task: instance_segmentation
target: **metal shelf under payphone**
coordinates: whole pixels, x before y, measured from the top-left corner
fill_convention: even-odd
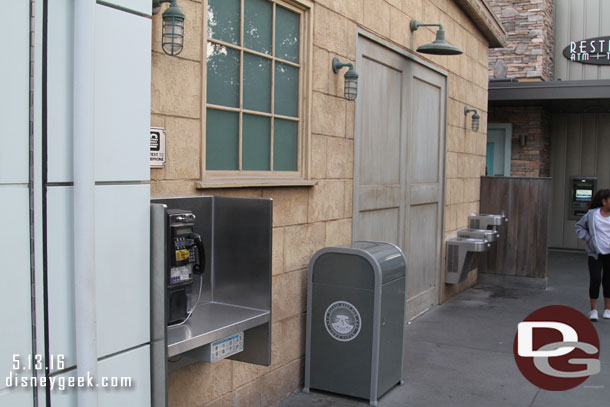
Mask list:
[[[152,407],[167,407],[167,372],[196,361],[205,361],[210,355],[210,344],[243,332],[243,351],[230,355],[230,359],[267,366],[271,365],[271,287],[272,201],[267,199],[208,197],[153,199],[151,207],[151,335]],[[202,237],[206,255],[205,271],[202,277],[203,281],[201,297],[191,316],[184,324],[167,327],[166,311],[167,291],[166,283],[167,251],[166,242],[168,233],[166,214],[168,209],[184,209],[194,213],[197,220],[194,231]],[[197,279],[192,286],[200,286]],[[170,363],[171,359],[180,361]]]
[[[270,321],[270,311],[212,302],[200,303],[193,312],[192,316],[185,324],[167,328],[167,339],[168,357],[173,357],[209,344],[213,342],[264,324]]]

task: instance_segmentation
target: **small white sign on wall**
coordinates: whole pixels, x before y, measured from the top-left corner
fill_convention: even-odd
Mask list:
[[[163,168],[166,162],[166,143],[165,145],[166,135],[164,128],[155,127],[151,127],[150,134],[150,168]]]

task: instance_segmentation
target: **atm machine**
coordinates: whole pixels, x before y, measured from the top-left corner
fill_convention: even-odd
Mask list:
[[[587,211],[590,203],[596,191],[596,187],[597,177],[580,177],[576,176],[570,178],[569,184],[568,220],[579,220]]]

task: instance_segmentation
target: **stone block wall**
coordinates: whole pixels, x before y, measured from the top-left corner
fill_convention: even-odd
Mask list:
[[[355,103],[343,99],[343,77],[332,73],[331,62],[335,56],[355,63],[357,30],[363,29],[402,49],[411,50],[434,40],[436,29],[423,27],[413,36],[409,29],[410,19],[443,23],[449,41],[465,51],[462,56],[418,56],[448,72],[448,78],[445,237],[455,236],[458,229],[466,227],[468,213],[478,211],[480,176],[484,174],[486,146],[488,42],[454,0],[319,0],[313,2],[313,28],[311,136],[311,177],[318,183],[311,187],[266,187],[215,189],[196,189],[196,182],[201,179],[202,111],[202,71],[205,67],[202,52],[203,4],[201,0],[180,0],[180,6],[186,15],[186,44],[184,52],[177,57],[168,57],[160,50],[161,15],[153,17],[152,84],[152,126],[164,127],[167,132],[167,163],[165,168],[151,170],[151,192],[153,197],[172,196],[220,195],[273,198],[273,251],[272,366],[264,367],[226,360],[213,364],[197,363],[169,375],[169,407],[269,405],[302,387],[305,346],[306,269],[311,256],[323,246],[349,244],[352,233],[352,198],[353,192]],[[481,131],[471,132],[470,116],[464,116],[464,106],[475,107],[481,115]],[[442,297],[448,297],[475,283],[474,277],[457,287],[447,288]]]
[[[553,0],[501,0],[499,1],[488,1],[488,3],[507,31],[507,39],[505,47],[491,50],[489,54],[489,73],[491,78],[516,78],[528,80],[553,80]]]
[[[494,107],[489,110],[489,123],[512,123],[511,164],[511,176],[530,177],[550,177],[550,147],[551,125],[551,114],[543,107],[526,106],[528,107]],[[523,140],[526,145],[521,145]]]

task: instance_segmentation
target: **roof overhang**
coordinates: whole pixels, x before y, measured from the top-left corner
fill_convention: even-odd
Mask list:
[[[489,48],[500,48],[504,46],[506,35],[506,31],[499,20],[490,8],[485,0],[454,0],[457,5],[461,7],[464,11],[472,20],[480,32],[485,36],[489,43]]]
[[[545,100],[594,99],[606,99],[610,98],[610,80],[574,80],[570,81],[524,82],[489,82],[488,97],[489,101],[530,101],[534,100],[541,101]]]
[[[585,81],[560,81],[538,82],[490,82],[488,90],[489,108],[498,107],[522,107],[535,106],[544,108],[551,112],[566,113],[605,113],[610,112],[610,80],[587,80]]]

